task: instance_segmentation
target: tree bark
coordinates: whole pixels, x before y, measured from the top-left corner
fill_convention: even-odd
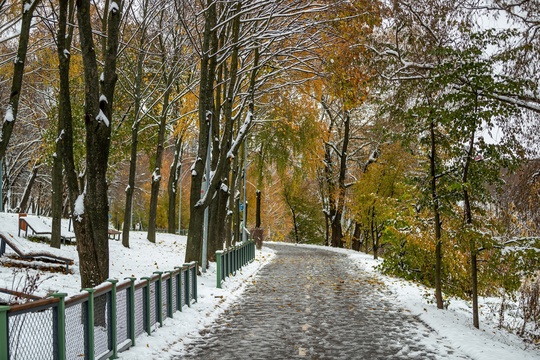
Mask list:
[[[255,228],[260,228],[261,226],[261,192],[262,191],[258,190],[256,192],[256,221]]]
[[[154,244],[156,240],[156,229],[157,209],[161,179],[161,170],[163,154],[164,150],[165,134],[167,120],[169,107],[169,100],[172,89],[171,82],[173,77],[172,74],[168,74],[165,78],[166,89],[163,100],[163,107],[159,126],[158,141],[155,159],[154,170],[151,181],[151,191],[150,206],[147,239]]]
[[[437,307],[439,309],[443,309],[442,288],[442,249],[441,226],[439,203],[437,188],[436,157],[435,120],[430,120],[430,137],[431,141],[430,160],[430,180],[432,200],[432,206],[434,217],[435,243],[436,247],[435,254],[435,292]]]
[[[121,16],[121,9],[112,9],[104,16],[108,16],[107,39],[103,76],[100,78],[92,31],[90,3],[83,0],[76,0],[77,15],[82,56],[84,69],[85,93],[84,119],[86,130],[86,163],[87,167],[85,192],[83,194],[84,211],[76,213],[75,221],[79,221],[84,228],[84,232],[77,238],[80,263],[81,283],[82,287],[94,287],[100,284],[109,277],[108,220],[109,209],[107,192],[108,188],[106,177],[110,146],[112,111],[114,92],[117,79],[116,64],[119,39],[119,27]]]
[[[66,180],[67,184],[70,213],[73,213],[75,201],[79,195],[79,185],[75,168],[73,149],[73,125],[70,92],[70,53],[74,27],[71,26],[67,29],[68,24],[74,24],[75,11],[74,0],[60,0],[57,39],[57,49],[59,61],[59,76],[60,80],[58,100],[58,135],[56,147],[57,151],[53,166],[53,220],[51,246],[56,247],[60,247],[60,236],[61,214],[58,214],[58,205],[61,205],[61,199],[57,198],[61,196],[62,174],[62,161],[66,171]],[[74,224],[74,232],[77,239],[84,237],[83,228],[80,223]]]
[[[343,246],[343,232],[341,223],[345,204],[345,197],[346,189],[345,182],[347,170],[347,166],[348,154],[347,154],[350,137],[350,116],[349,112],[345,112],[343,141],[340,158],[340,162],[337,195],[337,199],[335,203],[335,207],[331,225],[332,229],[332,246],[342,248]]]
[[[474,125],[471,134],[469,141],[469,147],[464,167],[462,181],[463,187],[464,209],[464,219],[467,228],[471,228],[473,226],[471,202],[467,184],[468,180],[471,163],[474,156],[474,147],[476,127]],[[471,266],[472,298],[473,322],[473,326],[479,330],[478,290],[477,251],[476,241],[472,236],[469,243],[469,249],[471,257],[471,261],[470,266]]]
[[[208,204],[198,204],[201,199],[202,182],[205,170],[205,164],[207,160],[207,150],[210,145],[208,137],[212,118],[217,119],[213,113],[214,105],[214,100],[213,95],[216,66],[217,34],[215,27],[217,20],[217,15],[216,2],[212,0],[207,0],[207,7],[205,13],[205,21],[200,72],[199,97],[199,128],[198,151],[197,158],[193,166],[192,173],[190,197],[190,218],[185,260],[186,262],[197,261],[201,264],[202,256],[202,245],[203,233],[204,211]]]
[[[28,202],[30,198],[31,191],[37,177],[38,172],[41,164],[37,163],[32,167],[32,170],[30,178],[29,178],[21,199],[21,200],[17,208],[17,212],[25,212],[28,208]]]
[[[36,1],[22,3],[22,16],[17,54],[14,65],[12,82],[8,106],[6,110],[0,136],[0,160],[3,160],[9,143],[14,125],[17,119],[20,95],[22,89],[24,70],[30,36],[30,31],[33,17],[33,13],[41,0],[34,0]],[[26,9],[26,5],[30,6]]]
[[[173,234],[176,232],[176,197],[177,193],[176,190],[179,182],[182,158],[183,151],[182,150],[183,143],[183,139],[182,135],[178,135],[175,140],[174,157],[173,161],[171,165],[168,183],[168,193],[169,197],[168,214],[168,233]],[[181,193],[178,195],[181,196]]]
[[[355,226],[352,239],[352,249],[356,251],[360,251],[361,243],[360,239],[361,233],[361,227],[360,223],[356,222],[355,225]]]
[[[128,179],[128,184],[125,191],[126,197],[122,236],[122,246],[129,248],[129,237],[132,226],[133,198],[134,194],[137,165],[138,136],[141,119],[142,84],[144,73],[143,67],[146,56],[144,49],[144,45],[146,42],[147,18],[148,12],[148,0],[143,4],[143,15],[136,67],[134,97],[134,121],[131,130],[131,140],[130,163]]]

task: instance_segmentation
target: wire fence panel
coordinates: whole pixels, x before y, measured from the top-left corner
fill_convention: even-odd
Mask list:
[[[196,280],[195,276],[196,276],[194,269],[196,272],[196,268],[189,267],[186,271],[186,276],[188,277],[189,281],[189,287],[185,290],[189,292],[186,295],[186,304],[190,305],[193,301],[195,298],[195,294]]]
[[[161,309],[162,319],[166,319],[168,315],[167,310],[167,285],[168,281],[164,280],[161,285],[161,289],[160,290],[162,295],[161,298]]]
[[[186,285],[185,287],[186,281],[186,273],[183,269],[181,272],[181,276],[182,282],[181,280],[182,286],[182,306],[187,305],[188,303],[188,296],[187,298],[188,293],[186,291]]]
[[[37,312],[30,312],[9,316],[8,324],[9,332],[9,349],[10,359],[14,360],[18,359],[23,360],[34,360],[51,359],[54,357],[53,340],[53,307]]]
[[[66,308],[66,359],[71,359],[84,358],[85,349],[84,344],[84,327],[87,322],[86,313],[83,309],[87,302],[76,304]]]
[[[174,272],[172,275],[171,273],[172,281],[172,303],[173,313],[179,310],[177,305],[178,303],[178,295],[177,286],[178,278]]]
[[[150,288],[150,297],[149,301],[150,305],[150,325],[152,329],[157,322],[157,295],[156,290],[158,282],[157,281],[149,284]]]
[[[0,359],[12,360],[17,359],[27,360],[58,359],[103,359],[113,357],[119,352],[127,349],[136,338],[144,333],[157,330],[160,321],[171,316],[177,311],[197,300],[197,287],[196,263],[191,263],[178,270],[159,277],[143,278],[138,283],[132,278],[126,283],[115,285],[116,281],[99,289],[97,297],[93,289],[86,289],[86,292],[67,299],[65,294],[53,294],[50,299],[38,300],[36,303],[12,308],[8,306],[0,306],[0,326],[8,331],[0,332],[0,343],[8,344],[8,348],[0,346]]]
[[[117,343],[120,344],[129,339],[128,318],[128,299],[130,288],[126,288],[125,290],[122,290],[117,293],[117,299],[116,326],[117,326],[116,337]]]
[[[144,325],[144,312],[143,297],[143,293],[146,289],[143,287],[135,290],[135,336],[137,337],[145,332]]]
[[[94,353],[98,359],[100,355],[105,354],[110,350],[109,343],[109,338],[108,333],[110,317],[110,303],[109,298],[110,292],[97,296],[94,300],[95,311],[94,316]]]

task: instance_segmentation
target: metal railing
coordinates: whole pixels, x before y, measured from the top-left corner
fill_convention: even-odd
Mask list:
[[[49,298],[14,306],[0,306],[0,360],[22,359],[27,360],[60,359],[99,359],[116,358],[118,353],[123,351],[134,345],[138,336],[144,333],[150,334],[163,324],[164,317],[172,318],[175,311],[181,311],[184,305],[191,306],[192,302],[197,302],[197,262],[193,262],[166,272],[154,272],[153,276],[141,278],[139,282],[134,278],[128,278],[120,283],[116,280],[108,280],[107,284],[94,289],[84,289],[82,293],[69,298],[63,293],[54,294]]]
[[[233,246],[227,249],[216,251],[217,284],[217,288],[221,288],[222,282],[226,280],[227,277],[235,275],[237,270],[238,270],[247,264],[253,261],[255,257],[255,243],[252,239],[237,246]]]

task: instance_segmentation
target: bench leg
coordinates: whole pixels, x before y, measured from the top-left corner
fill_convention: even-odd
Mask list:
[[[6,247],[6,242],[2,238],[0,245],[0,256],[1,256],[5,253]]]

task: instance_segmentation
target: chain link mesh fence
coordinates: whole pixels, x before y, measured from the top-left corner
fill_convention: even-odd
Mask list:
[[[143,287],[135,290],[135,336],[137,337],[145,332],[144,325],[145,321],[144,316],[145,318],[144,311],[143,295],[145,288]]]
[[[117,329],[116,334],[116,338],[118,345],[123,343],[130,338],[128,323],[128,299],[130,288],[128,288],[121,290],[117,293],[116,314],[116,323]]]
[[[159,325],[159,320],[169,317],[169,308],[174,313],[193,300],[196,295],[196,262],[189,267],[185,267],[164,276],[161,282],[156,279],[137,284],[131,283],[119,284],[115,298],[117,303],[112,307],[113,291],[117,288],[111,285],[109,289],[101,289],[99,294],[91,300],[94,293],[81,293],[65,301],[60,293],[61,300],[53,299],[38,300],[34,306],[0,310],[7,313],[3,324],[7,329],[7,341],[10,349],[0,349],[0,359],[9,359],[36,360],[61,358],[74,359],[93,357],[97,359],[110,358],[120,345],[123,351],[130,344],[133,330],[135,338],[150,330],[155,330]],[[94,327],[90,329],[92,319]],[[94,318],[89,318],[90,313]]]
[[[108,353],[110,349],[109,344],[109,333],[108,333],[110,318],[110,292],[97,296],[94,300],[94,353],[97,358],[101,358],[101,355]]]
[[[53,325],[53,307],[36,312],[27,312],[9,316],[9,349],[10,359],[31,360],[39,360],[49,358],[53,358]]]
[[[84,341],[85,337],[85,325],[87,322],[87,314],[86,309],[88,305],[87,301],[69,306],[66,306],[66,317],[65,315],[66,323],[66,359],[73,359],[84,358],[85,349],[85,345]]]

